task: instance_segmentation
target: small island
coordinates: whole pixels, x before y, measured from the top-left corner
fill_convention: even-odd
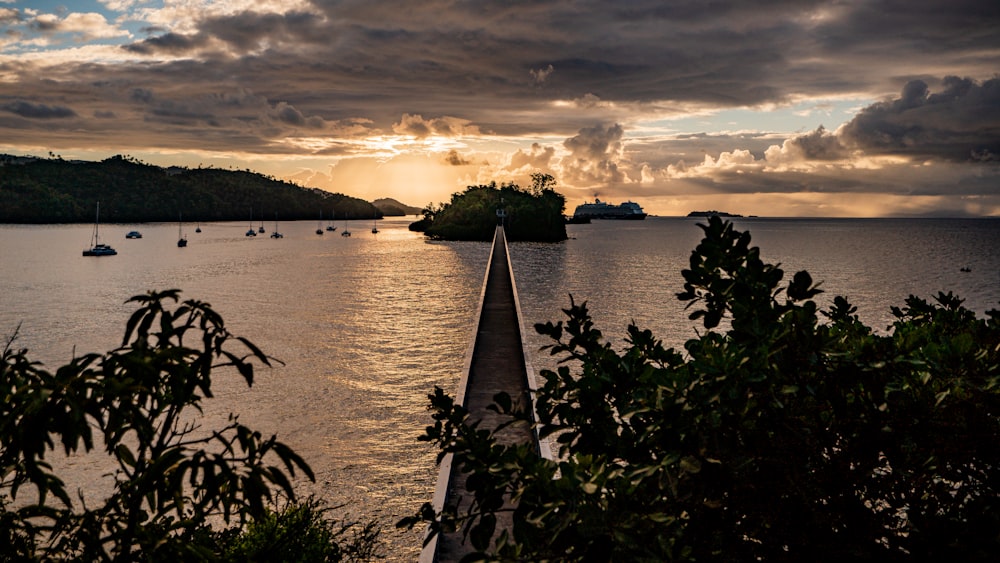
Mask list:
[[[453,194],[450,202],[423,209],[424,218],[410,225],[410,230],[423,232],[430,238],[440,240],[492,241],[496,226],[502,220],[507,239],[512,241],[557,242],[567,239],[564,215],[565,197],[554,190],[555,179],[549,174],[536,173],[532,175],[533,185],[526,189],[511,183],[470,186],[463,192]]]
[[[743,215],[724,212],[713,210],[706,211],[693,211],[688,214],[687,217],[709,217],[713,216],[734,218],[738,218],[743,217]]]

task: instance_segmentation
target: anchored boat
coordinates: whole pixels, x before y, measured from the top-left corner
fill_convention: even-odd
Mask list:
[[[93,233],[91,239],[91,248],[82,251],[82,256],[102,256],[117,255],[117,251],[107,244],[99,243],[99,211],[100,207],[98,201]]]
[[[572,220],[593,219],[643,220],[648,216],[637,203],[629,201],[615,205],[597,199],[592,203],[585,203],[576,207]]]

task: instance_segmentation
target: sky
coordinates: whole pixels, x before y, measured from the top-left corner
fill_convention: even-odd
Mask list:
[[[583,201],[636,201],[652,214],[668,216],[709,209],[749,215],[797,217],[1000,216],[1000,2],[983,0],[761,0],[495,1],[457,0],[0,0],[0,153],[98,161],[121,153],[154,165],[245,169],[369,200],[388,196],[414,206],[443,202],[469,185],[514,182],[527,187],[533,172],[552,174],[570,212]]]

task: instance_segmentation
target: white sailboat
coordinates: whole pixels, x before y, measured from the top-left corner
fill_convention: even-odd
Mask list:
[[[246,237],[255,237],[257,233],[256,232],[254,228],[253,223],[252,207],[251,205],[250,223],[248,231],[245,234]]]
[[[179,211],[179,223],[178,227],[179,231],[179,237],[177,242],[177,246],[181,248],[186,247],[188,242],[186,238],[183,233],[182,226],[182,216]]]
[[[334,225],[335,215],[335,209],[331,211],[331,218],[330,222],[326,228],[326,231],[331,232],[335,232],[337,227]]]
[[[269,237],[274,238],[283,238],[283,234],[281,234],[278,230],[278,224],[277,213],[275,213],[275,225],[274,230]]]
[[[117,251],[107,244],[103,244],[99,242],[99,211],[100,209],[99,202],[97,202],[97,208],[93,233],[91,239],[91,247],[82,251],[82,256],[102,256],[117,255]]]

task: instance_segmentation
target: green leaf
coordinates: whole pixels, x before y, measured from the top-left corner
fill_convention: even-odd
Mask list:
[[[492,537],[495,531],[497,521],[495,515],[491,514],[486,514],[480,518],[478,522],[470,529],[470,539],[473,547],[480,551],[484,551],[488,549],[490,545]]]

